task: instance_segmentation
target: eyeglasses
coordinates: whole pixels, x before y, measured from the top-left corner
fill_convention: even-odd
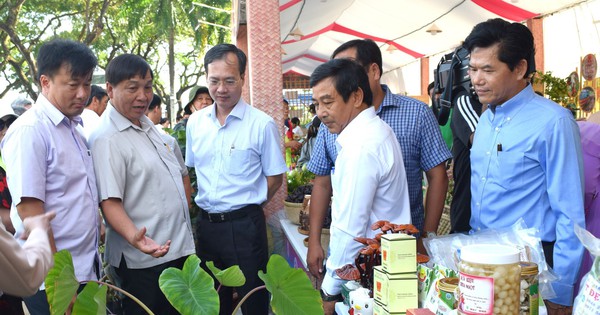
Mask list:
[[[0,130],[4,130],[2,129],[7,128],[17,119],[14,117],[12,117],[5,120],[4,119],[0,119]]]
[[[216,79],[209,79],[208,81],[208,85],[211,87],[217,87],[221,84],[228,88],[235,87],[239,80],[233,79],[218,80]]]

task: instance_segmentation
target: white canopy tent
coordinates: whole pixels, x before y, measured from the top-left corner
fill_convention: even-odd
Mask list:
[[[355,38],[370,38],[377,42],[382,50],[384,74],[382,81],[392,83],[393,90],[400,93],[420,94],[419,77],[420,66],[417,61],[422,57],[430,56],[430,69],[434,68],[441,56],[457,47],[476,24],[491,18],[499,17],[511,21],[521,22],[544,15],[547,20],[552,20],[551,14],[559,12],[579,12],[577,17],[566,22],[563,18],[559,23],[568,23],[549,27],[544,23],[544,43],[551,43],[561,28],[576,30],[567,36],[570,41],[581,41],[582,34],[586,33],[587,42],[598,42],[598,29],[600,18],[600,1],[564,0],[512,0],[508,1],[496,0],[279,0],[280,7],[282,55],[282,73],[296,73],[307,76],[311,74],[314,68],[330,58],[330,54],[342,43]],[[436,34],[426,31],[434,25],[442,31]],[[547,59],[557,50],[553,47],[551,52],[546,53]],[[551,61],[546,63],[547,67],[555,64]],[[576,49],[577,56],[581,55],[580,49]],[[571,45],[564,49],[576,48]],[[578,58],[573,61],[578,65]]]

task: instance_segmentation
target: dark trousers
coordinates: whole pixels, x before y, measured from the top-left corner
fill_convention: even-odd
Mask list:
[[[162,271],[170,267],[174,267],[180,269],[182,269],[187,256],[149,268],[139,269],[132,269],[128,268],[124,257],[121,258],[120,266],[115,270],[121,281],[121,288],[130,293],[141,301],[156,315],[179,314],[166,298],[160,289],[158,280]],[[123,314],[128,315],[136,314],[143,315],[148,314],[137,303],[128,297],[124,297],[122,302]]]
[[[23,300],[24,301],[28,311],[32,315],[50,315],[50,307],[47,299],[46,290],[38,290],[37,293],[29,297],[24,297]],[[84,288],[86,284],[80,284],[78,289],[77,294],[81,292]]]
[[[26,306],[30,314],[35,315],[50,315],[50,308],[47,300],[46,291],[44,290],[38,290],[36,294],[32,295],[33,296],[23,298]]]
[[[219,222],[211,222],[204,215],[199,215],[197,223],[198,251],[198,256],[202,261],[201,265],[210,274],[205,264],[208,261],[212,261],[217,268],[225,269],[233,265],[238,265],[246,278],[246,282],[244,286],[235,289],[241,299],[251,290],[264,284],[257,275],[259,270],[265,271],[268,258],[268,248],[265,217],[262,208],[256,204],[244,208],[245,216]],[[267,315],[269,307],[269,293],[265,288],[253,293],[243,304],[241,308],[244,315]],[[219,290],[221,315],[229,315],[233,312],[232,288],[222,286]],[[218,288],[219,284],[215,279],[215,286]]]

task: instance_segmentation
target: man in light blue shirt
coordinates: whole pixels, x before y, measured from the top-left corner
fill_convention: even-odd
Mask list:
[[[584,227],[583,196],[583,169],[579,130],[570,112],[553,102],[535,94],[529,82],[530,75],[535,70],[533,36],[527,27],[519,23],[510,23],[500,19],[494,19],[478,24],[466,39],[464,46],[470,53],[469,75],[481,103],[486,104],[490,107],[481,117],[477,127],[471,152],[471,167],[472,213],[470,223],[474,230],[509,227],[522,217],[528,227],[539,228],[547,263],[552,266],[559,278],[553,285],[557,297],[547,302],[548,314],[569,314],[573,299],[573,287],[582,260],[583,248],[574,233],[574,223]]]
[[[242,296],[264,283],[257,276],[258,270],[265,271],[268,255],[265,217],[262,208],[272,197],[283,181],[283,173],[287,170],[280,145],[280,139],[276,125],[271,117],[246,103],[241,97],[245,77],[246,57],[242,51],[232,44],[220,44],[210,49],[205,56],[204,61],[209,91],[215,103],[191,114],[186,129],[186,166],[196,168],[198,191],[195,201],[201,209],[197,224],[197,251],[204,268],[207,261],[211,261],[221,270],[237,264],[246,278],[246,284],[236,289],[238,294]],[[267,290],[258,290],[241,307],[244,314],[268,314],[269,298]],[[220,314],[231,314],[233,306],[231,288],[221,287],[219,291],[221,305]]]

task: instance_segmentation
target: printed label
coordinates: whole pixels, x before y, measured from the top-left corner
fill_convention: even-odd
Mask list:
[[[494,279],[490,277],[475,276],[459,272],[459,309],[463,314],[472,315],[493,315],[494,299]]]
[[[582,287],[582,292],[579,293],[578,298],[581,304],[577,308],[578,313],[583,314],[600,314],[600,282],[588,273],[587,279],[585,283]],[[583,299],[580,299],[580,297],[583,293]]]

